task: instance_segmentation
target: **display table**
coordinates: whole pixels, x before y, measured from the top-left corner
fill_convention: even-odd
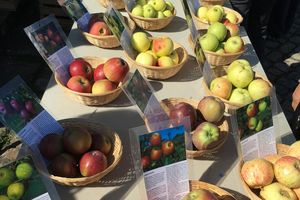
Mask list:
[[[130,155],[129,129],[135,127],[144,125],[143,121],[137,111],[137,107],[132,105],[124,93],[115,101],[102,107],[91,107],[82,105],[71,100],[64,94],[62,89],[57,85],[52,77],[45,92],[41,102],[44,107],[58,120],[68,118],[87,118],[90,120],[106,124],[116,130],[122,141],[124,147],[122,158],[118,166],[99,183],[97,183],[83,187],[71,187],[56,185],[62,200],[71,200],[75,199],[90,200],[107,199],[111,200],[120,199],[146,199],[146,195],[143,178],[136,180],[133,171],[133,167]],[[165,81],[149,81],[156,91],[156,98],[161,99],[172,97],[178,97],[191,98],[199,100],[205,95],[201,85],[202,81],[201,70],[193,56],[194,54],[188,42],[189,32],[180,1],[172,0],[177,10],[177,15],[168,27],[160,31],[148,32],[154,36],[167,35],[177,42],[183,45],[190,55],[188,61],[177,75]],[[246,194],[241,185],[237,169],[238,165],[238,155],[232,133],[224,145],[214,154],[189,161],[190,179],[200,180],[221,186],[229,191],[239,199],[246,199]],[[89,56],[110,57],[124,57],[122,48],[111,49],[113,50],[99,48],[91,45],[85,40],[75,25],[74,25],[68,38],[73,46],[72,52],[75,57]],[[282,112],[280,112],[274,118],[275,128],[284,138],[284,143],[289,143],[294,139],[289,137],[291,132],[287,122]],[[247,52],[242,56],[249,61],[255,70],[260,72],[260,74],[264,74],[262,67],[258,60],[246,34],[243,30],[241,33],[246,44]],[[105,12],[104,8],[95,0],[87,0],[83,1],[90,13]],[[131,67],[131,72],[135,69]]]

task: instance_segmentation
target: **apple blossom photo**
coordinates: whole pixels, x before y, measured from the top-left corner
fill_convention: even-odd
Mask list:
[[[270,96],[263,98],[253,102],[237,110],[236,113],[238,125],[238,128],[240,132],[241,140],[242,140],[254,134],[272,126],[273,126],[272,113],[270,98]]]
[[[175,163],[186,159],[185,142],[185,135],[184,126],[180,126],[176,127],[162,130],[139,136],[140,147],[141,155],[141,161],[142,167],[144,172],[152,170],[157,168]]]

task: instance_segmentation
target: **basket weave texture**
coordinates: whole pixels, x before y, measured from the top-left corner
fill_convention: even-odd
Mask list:
[[[124,9],[125,7],[124,1],[122,0],[99,0],[99,3],[106,8],[108,7],[110,3],[117,9]]]

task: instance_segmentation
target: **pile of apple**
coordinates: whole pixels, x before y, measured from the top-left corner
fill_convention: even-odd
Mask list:
[[[72,61],[69,66],[69,72],[71,77],[68,81],[66,86],[70,89],[77,92],[84,93],[91,93],[96,95],[100,95],[105,93],[111,91],[115,90],[118,86],[120,82],[122,82],[124,78],[129,70],[129,66],[128,66],[127,62],[120,58],[112,58],[103,63],[99,65],[94,69],[92,67],[88,62],[81,58],[77,58]]]
[[[239,29],[237,25],[233,24],[228,21],[223,22],[225,23],[215,22],[213,22],[208,28],[207,33],[199,38],[199,41],[201,46],[203,50],[215,52],[219,54],[234,53],[240,52],[244,47],[244,43],[242,39],[239,34]]]
[[[173,126],[177,126],[181,124],[188,125],[191,129],[193,133],[192,138],[193,145],[199,150],[205,150],[210,149],[214,147],[219,143],[221,138],[219,126],[218,128],[217,124],[223,119],[225,108],[224,103],[217,97],[208,96],[201,99],[196,108],[189,104],[185,102],[180,102],[174,105],[171,109],[169,113],[170,121]],[[186,118],[189,118],[191,124],[186,124]]]
[[[107,25],[103,20],[104,19],[99,18],[99,16],[97,15],[93,15],[90,20],[89,23],[89,33],[96,36],[105,36],[112,35],[112,33]]]
[[[136,4],[131,11],[132,15],[147,18],[163,18],[172,16],[174,11],[174,6],[170,1],[160,0],[137,0],[136,3]]]
[[[49,161],[50,163],[48,168],[50,173],[56,176],[71,178],[83,176],[86,177],[92,176],[105,170],[108,166],[108,159],[107,159],[111,152],[112,148],[112,143],[108,136],[99,133],[95,133],[88,129],[83,127],[66,127],[63,134],[55,133],[51,133],[43,137],[38,145],[38,147],[43,157]]]
[[[245,105],[264,97],[269,95],[271,88],[270,84],[266,81],[262,79],[255,79],[254,71],[252,69],[248,61],[243,59],[238,59],[231,63],[227,69],[227,77],[218,77],[212,80],[210,84],[210,90],[213,94],[230,102],[242,105]]]
[[[224,10],[223,6],[219,5],[215,5],[211,7],[207,7],[203,6],[198,8],[196,15],[200,20],[206,23],[210,23],[209,24],[216,22],[222,22],[226,20],[227,20],[231,23],[236,24],[238,23],[238,17],[234,14],[236,13],[230,12],[231,11],[225,13]]]
[[[296,200],[300,199],[300,140],[291,145],[288,151],[288,155],[274,155],[268,156],[264,158],[260,158],[247,161],[243,164],[241,171],[241,175],[246,184],[252,189],[259,189],[259,193],[261,198],[265,200]]]
[[[174,45],[172,40],[168,37],[158,37],[150,39],[144,32],[137,32],[133,34],[131,39],[131,43],[134,49],[138,51],[139,53],[135,59],[136,62],[142,65],[148,66],[169,67],[173,66],[179,63],[179,58],[178,54],[174,49]]]

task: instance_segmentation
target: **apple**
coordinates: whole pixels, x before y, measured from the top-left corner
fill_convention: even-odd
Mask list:
[[[247,122],[248,127],[250,130],[254,130],[256,128],[257,124],[257,118],[255,117],[250,117],[248,120],[248,124]]]
[[[25,180],[30,178],[33,173],[33,168],[29,163],[25,162],[18,164],[15,170],[16,177],[20,180]]]
[[[258,105],[259,112],[261,112],[265,111],[268,105],[266,101],[262,100],[264,101],[260,101]]]
[[[0,195],[0,200],[11,200],[5,195]]]
[[[157,15],[157,19],[158,18],[160,19],[165,18],[165,14],[164,16],[163,11],[158,11]]]
[[[195,147],[199,150],[204,150],[209,149],[216,145],[216,144],[219,140],[220,136],[220,131],[218,127],[214,124],[209,122],[204,122],[197,126],[197,127],[193,133],[192,137],[192,141]]]
[[[100,64],[94,69],[93,78],[94,76],[94,81],[106,79],[105,75],[104,74],[103,69],[104,63]]]
[[[145,52],[150,48],[151,42],[150,40],[144,32],[136,32],[132,35],[131,39],[131,43],[134,49],[138,51],[139,52]]]
[[[262,120],[259,120],[255,129],[256,132],[261,131],[263,127],[263,123]]]
[[[126,75],[129,70],[129,67],[127,62],[121,58],[116,57],[112,57],[114,58],[111,58],[104,63],[103,70],[105,77],[109,80],[116,83],[122,82]]]
[[[273,154],[271,155],[265,156],[264,159],[272,163],[272,164],[276,164],[275,163],[278,159],[282,157],[282,155],[277,154]]]
[[[173,3],[167,0],[166,2],[165,0],[166,4],[166,10],[170,10],[172,13],[174,11],[174,7]]]
[[[21,117],[27,122],[28,121],[30,121],[31,117],[31,115],[24,107],[20,112]]]
[[[111,152],[112,148],[112,143],[108,136],[107,136],[103,134],[91,134],[92,138],[91,150],[98,150],[105,154],[107,156]]]
[[[97,150],[93,150],[93,151],[88,152],[83,155],[80,160],[79,165],[81,175],[85,177],[92,176],[101,172],[105,170],[108,166],[108,162],[106,156],[101,152]]]
[[[262,158],[258,158],[252,160],[246,161],[243,165],[241,169],[241,175],[243,179],[247,184],[250,188],[258,188],[271,184],[274,178],[274,174],[273,167],[272,163]]]
[[[158,64],[158,66],[163,67],[169,67],[174,66],[174,63],[171,57],[167,56],[162,56],[160,57],[159,57],[157,62]]]
[[[208,9],[209,8],[202,6],[198,8],[197,13],[198,14],[196,14],[198,18],[204,21],[207,21],[207,15],[206,17]]]
[[[86,152],[90,148],[92,143],[92,139],[91,135],[87,129],[82,127],[77,126],[79,127],[66,127],[63,133],[63,142],[65,150],[70,153],[76,155],[80,155]]]
[[[290,188],[299,188],[300,186],[300,160],[294,157],[290,156],[283,156],[275,162],[274,166],[274,170],[275,176],[278,182]]]
[[[152,40],[152,50],[156,56],[160,57],[162,56],[166,56],[170,55],[173,51],[174,45],[172,40],[168,37],[157,37]]]
[[[164,11],[166,8],[166,4],[164,0],[151,0],[147,3],[151,5],[152,5],[153,8],[157,11]]]
[[[222,77],[218,77],[214,79],[213,80],[210,84],[210,90],[211,92],[219,97],[226,99],[229,99],[232,89],[232,85],[230,81],[227,79]]]
[[[142,5],[137,4],[137,5],[134,6],[131,12],[133,14],[131,15],[143,17],[143,9]]]
[[[235,36],[239,36],[240,32],[239,34],[239,29],[238,25],[231,23],[229,20],[225,20],[224,24],[229,32],[229,36],[231,37]]]
[[[151,146],[156,146],[160,145],[161,141],[161,137],[159,133],[153,133],[150,138],[149,143],[150,141]]]
[[[226,26],[222,23],[218,22],[215,22],[211,24],[208,28],[208,29],[207,33],[214,34],[220,42],[224,40],[227,34],[227,30]]]
[[[253,79],[254,77],[254,73],[249,63],[245,60],[240,59],[232,62],[229,66],[227,70],[227,77],[228,79],[235,87],[240,88],[244,88],[248,86]]]
[[[246,112],[248,117],[253,117],[257,114],[258,110],[257,105],[254,103],[252,103],[248,105],[247,108]]]
[[[174,50],[174,52],[173,50],[169,56],[172,60],[175,65],[179,63],[179,56],[176,50]]]
[[[77,92],[84,93],[90,93],[92,89],[92,87],[89,81],[89,80],[82,76],[74,76],[70,78],[67,83],[67,87],[72,90]]]
[[[143,6],[143,16],[146,18],[156,18],[157,14],[157,12],[153,7],[152,5],[148,4],[147,4]]]
[[[246,105],[252,102],[252,100],[248,91],[249,90],[239,88],[235,88],[232,92],[232,93],[229,99],[230,102],[239,104]]]
[[[207,34],[204,35],[200,37],[199,41],[201,46],[203,50],[211,51],[215,51],[218,47],[219,46],[219,42],[216,36],[212,34],[207,33]]]
[[[224,12],[225,14],[224,9],[222,5],[214,5],[213,7],[218,9],[222,12],[222,16],[224,16]]]
[[[152,55],[154,59],[154,64],[155,62],[154,66],[155,65],[157,64],[157,60],[158,58],[152,50],[149,50],[145,52]]]
[[[214,123],[214,122],[218,122],[224,116],[225,106],[225,105],[219,98],[211,96],[207,96],[203,98],[202,98],[198,104],[197,108],[200,112],[206,121]]]
[[[231,23],[236,24],[238,22],[238,18],[237,17],[234,13],[230,12],[228,12],[227,14],[226,12],[225,18]]]
[[[93,84],[92,89],[92,94],[99,95],[115,90],[117,87],[118,86],[114,83],[106,79],[102,79],[104,80],[98,80]]]
[[[162,145],[162,149],[163,155],[167,156],[173,153],[175,149],[174,144],[172,141],[165,141]]]
[[[261,187],[260,195],[263,199],[268,200],[298,200],[298,199],[295,193],[289,188],[277,182],[275,182],[271,184],[263,187],[262,189]]]
[[[93,35],[100,36],[104,36],[111,35],[111,32],[109,28],[106,24],[107,23],[100,21],[96,21],[98,22],[93,23],[90,28],[89,33]]]
[[[16,99],[12,99],[10,102],[11,107],[16,111],[18,112],[22,110],[24,106],[23,103]]]
[[[142,165],[143,169],[147,169],[145,168],[149,167],[151,160],[150,162],[150,157],[148,156],[143,156],[141,160]]]
[[[158,160],[161,158],[162,154],[162,150],[158,148],[152,148],[151,151],[150,156],[151,160],[155,160],[153,161]]]
[[[163,13],[165,17],[169,17],[173,16],[173,15],[172,11],[168,10],[164,10],[166,11],[163,11]]]
[[[262,79],[254,79],[248,86],[248,90],[251,97],[254,101],[255,101],[269,95],[271,90],[271,88],[270,84],[266,81]]]
[[[147,52],[142,52],[137,55],[136,60],[137,63],[147,66],[155,66],[156,64],[156,60],[152,54],[148,53],[147,54],[148,50]]]
[[[6,167],[2,167],[1,169],[0,167],[0,188],[1,188],[5,187],[9,185],[13,182],[15,178],[14,171],[10,168]]]
[[[298,157],[296,158],[300,159],[300,141],[297,141],[293,143],[290,147],[288,151],[288,155],[295,157]]]
[[[38,145],[38,147],[43,157],[50,160],[57,156],[63,152],[63,144],[62,135],[54,133],[50,133],[42,138]]]
[[[209,22],[210,23],[216,22],[220,22],[222,20],[223,16],[222,10],[219,8],[214,6],[210,8],[209,8],[206,15]]]
[[[7,189],[7,195],[9,198],[9,199],[13,200],[17,200],[21,199],[24,194],[25,190],[25,187],[23,183],[21,182],[17,182],[10,184]]]
[[[175,126],[182,125],[182,124],[186,125],[185,123],[187,118],[189,118],[189,120],[190,124],[188,126],[193,130],[196,125],[197,119],[197,115],[196,111],[193,106],[190,105],[190,104],[183,102],[179,102],[181,103],[178,103],[171,108],[169,115],[172,125]]]
[[[224,48],[225,52],[228,53],[235,53],[239,52],[243,49],[244,45],[244,43],[240,36],[232,36],[234,37],[229,37],[225,43]]]
[[[79,75],[83,77],[89,79],[87,80],[91,80],[93,76],[93,70],[90,64],[84,60],[80,58],[77,58],[72,61],[69,66],[69,72],[72,77],[75,76],[79,76]]]
[[[63,153],[58,156],[54,158],[54,159],[50,164],[49,169],[50,173],[51,173],[56,176],[71,178],[77,177],[79,173],[78,172],[77,162],[75,158],[71,155],[66,153]]]
[[[200,188],[195,190],[194,190],[188,193],[183,199],[184,200],[218,200],[218,199],[213,193],[208,190]]]
[[[215,53],[220,54],[220,55],[225,54],[225,50],[219,45],[217,49],[216,48]]]
[[[136,0],[136,4],[143,6],[146,5],[148,0]]]

